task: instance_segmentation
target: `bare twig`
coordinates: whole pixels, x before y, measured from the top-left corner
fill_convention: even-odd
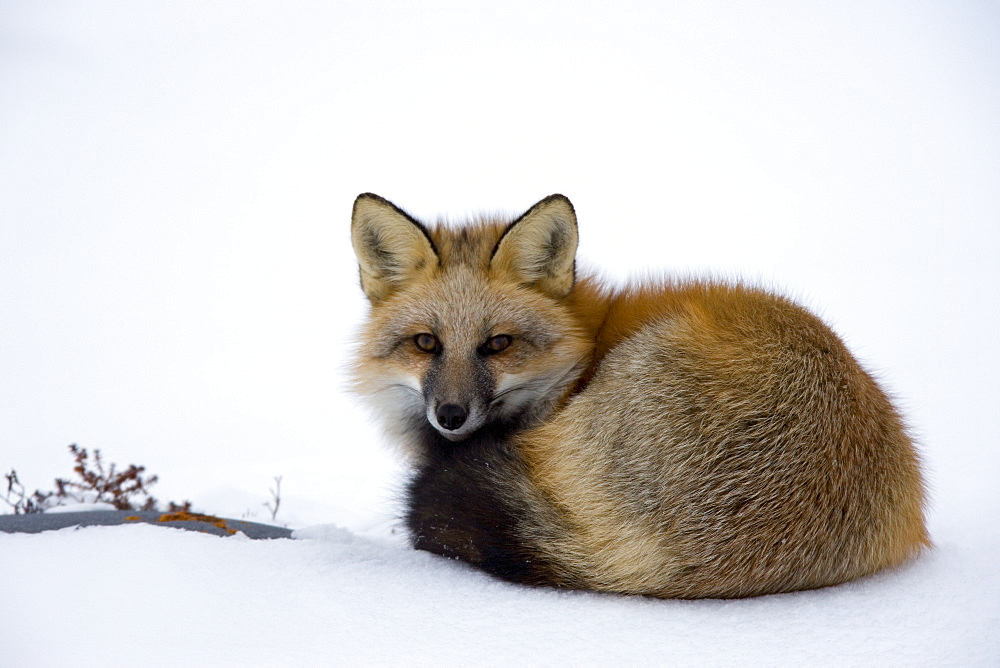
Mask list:
[[[271,517],[272,521],[276,521],[276,516],[280,507],[281,499],[280,495],[281,489],[281,483],[283,476],[274,476],[275,486],[270,489],[273,501],[262,504],[271,512]]]

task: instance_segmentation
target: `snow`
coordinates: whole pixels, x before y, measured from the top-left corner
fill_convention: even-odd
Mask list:
[[[298,529],[295,540],[251,541],[143,525],[0,536],[0,665],[516,664],[1000,665],[999,456],[992,416],[999,402],[1000,289],[1000,10],[990,3],[617,3],[613,7],[578,3],[223,2],[4,2],[0,21],[0,470],[15,469],[29,491],[71,474],[70,442],[101,450],[106,462],[143,465],[161,481],[150,491],[163,502],[191,500],[199,512],[269,522],[270,487],[282,475],[281,523]],[[745,276],[790,294],[821,313],[897,398],[921,447],[932,498],[928,522],[936,548],[903,569],[835,588],[741,601],[666,601],[520,588],[406,547],[396,523],[400,464],[344,387],[353,337],[365,313],[347,233],[351,202],[362,191],[378,192],[422,218],[524,209],[554,191],[570,196],[580,217],[582,262],[617,278],[661,271]]]
[[[98,502],[94,503],[71,503],[54,506],[45,510],[46,513],[71,513],[82,512],[105,511],[112,511],[116,510],[115,506],[109,503]]]
[[[992,554],[970,552],[947,540],[930,556],[902,570],[825,590],[734,601],[663,601],[519,587],[494,580],[459,564],[330,526],[301,531],[297,540],[254,541],[216,537],[144,526],[94,528],[4,537],[0,571],[20,574],[6,583],[0,624],[5,636],[5,662],[9,665],[105,665],[116,662],[167,665],[447,664],[698,665],[987,665],[996,658],[997,587],[981,587],[975,580],[995,561]]]

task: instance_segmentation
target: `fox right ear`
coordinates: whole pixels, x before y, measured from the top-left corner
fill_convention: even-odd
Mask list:
[[[439,261],[435,246],[424,226],[387,200],[370,193],[363,193],[355,200],[352,217],[352,242],[359,264],[362,290],[373,305],[385,299],[400,286],[420,273],[438,265]]]
[[[532,286],[553,298],[562,299],[572,290],[575,278],[575,256],[578,240],[576,216],[571,201],[564,196],[556,194],[541,200],[508,227],[494,249],[490,266],[526,286]]]

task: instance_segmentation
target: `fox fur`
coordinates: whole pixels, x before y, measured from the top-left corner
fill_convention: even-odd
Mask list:
[[[413,466],[406,492],[406,523],[414,547],[458,559],[512,582],[673,598],[744,597],[833,585],[901,564],[929,545],[923,517],[924,491],[917,455],[894,405],[834,333],[816,317],[784,297],[737,282],[702,280],[661,281],[614,288],[576,272],[577,222],[570,200],[558,194],[543,199],[514,221],[482,220],[463,227],[426,226],[383,198],[362,193],[353,205],[352,234],[363,290],[372,305],[357,353],[355,388],[371,402]]]

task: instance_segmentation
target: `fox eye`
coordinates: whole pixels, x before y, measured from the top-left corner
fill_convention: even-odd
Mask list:
[[[488,354],[497,353],[504,351],[510,346],[513,341],[512,337],[504,334],[491,337],[486,342],[483,347],[483,351]]]
[[[440,345],[438,339],[430,333],[419,333],[413,337],[413,341],[416,347],[420,350],[427,353],[437,353],[440,349]]]

